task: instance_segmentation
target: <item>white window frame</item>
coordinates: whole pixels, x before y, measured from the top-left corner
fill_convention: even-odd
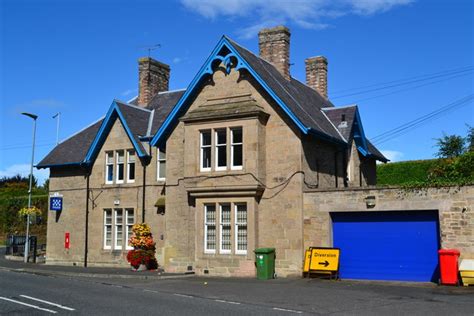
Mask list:
[[[243,168],[243,164],[244,158],[243,160],[244,155],[243,150],[243,131],[242,127],[234,127],[230,129],[231,144],[230,142],[231,150],[231,170],[242,170]],[[241,148],[242,158],[242,165],[236,166],[238,165],[234,165],[234,146],[237,146],[235,145],[240,145],[242,149]],[[238,143],[234,142],[234,131],[236,130],[240,130],[242,137],[242,139],[240,143]]]
[[[161,148],[157,148],[157,180],[160,181],[165,181],[166,179],[166,155],[164,159],[162,158],[160,158],[160,152],[165,154],[165,155],[167,154],[159,149]],[[160,164],[163,163],[165,164],[165,175],[161,175],[160,172]]]
[[[114,152],[112,151],[108,151],[106,152],[105,161],[105,184],[113,184],[114,178],[114,160],[115,162],[114,156]],[[108,180],[108,171],[110,164],[112,167],[112,180]],[[112,157],[112,163],[109,163],[109,158]]]
[[[103,230],[104,228],[103,237],[104,235],[103,245],[104,249],[112,249],[113,241],[113,214],[112,209],[104,209],[103,215],[104,217],[103,221],[104,223]],[[107,230],[108,226],[110,229],[110,245],[107,245]],[[107,215],[108,211],[110,214],[110,224],[107,224]]]
[[[134,150],[127,150],[127,183],[134,183],[135,181],[136,175],[136,154]],[[134,168],[134,179],[130,179],[130,166],[133,162]],[[131,156],[135,157],[135,159],[132,163],[130,160],[130,156]],[[132,154],[134,155],[131,155]]]
[[[206,172],[211,171],[212,165],[212,130],[201,130],[200,133],[200,171],[202,172]],[[203,167],[204,161],[204,156],[203,151],[204,153],[204,148],[210,148],[211,151],[211,155],[210,153],[211,160],[209,164],[209,167]],[[203,145],[203,134],[205,133],[209,133],[211,137],[211,143],[208,145]]]
[[[129,209],[125,209],[124,220],[125,218],[125,232],[124,236],[126,239],[125,241],[126,245],[126,249],[129,250],[133,249],[133,247],[129,245],[129,232],[131,231],[132,227],[135,222],[135,214],[134,209],[128,208]],[[133,220],[131,223],[128,221],[130,212],[133,216]]]
[[[116,165],[116,183],[119,184],[124,183],[125,173],[125,152],[122,150],[118,150],[114,153],[116,153],[116,161],[115,159]],[[123,165],[123,179],[120,180],[119,177],[120,172],[119,171],[119,166],[122,165]],[[121,163],[119,163],[119,159],[121,153],[123,157],[123,162]]]
[[[217,240],[215,240],[215,242],[214,249],[208,249],[208,227],[210,226],[214,226],[214,228],[216,235],[215,237],[217,237],[217,212],[216,205],[214,204],[204,204],[204,253],[209,254],[215,254],[216,252],[217,244]],[[207,222],[207,209],[209,206],[213,206],[215,214],[214,219],[214,223]]]
[[[115,210],[114,208],[114,223],[113,228],[114,226],[114,232],[113,237],[114,235],[113,245],[115,250],[122,250],[122,245],[124,241],[124,209],[120,208],[116,208]],[[118,226],[122,226],[122,241],[119,245],[119,243],[117,243],[118,227]],[[122,223],[120,224],[117,223],[117,214],[119,210],[122,214]]]
[[[222,254],[231,254],[232,248],[232,204],[230,203],[219,203],[219,228],[220,226],[219,233],[219,253]],[[224,249],[222,248],[223,244],[223,233],[224,229],[223,228],[224,226],[228,226],[230,231],[230,248],[228,249]],[[229,222],[224,223],[223,220],[223,216],[222,218],[223,213],[222,208],[225,205],[229,207]]]
[[[215,161],[215,169],[216,171],[220,171],[227,170],[228,165],[227,160],[227,146],[228,142],[227,135],[228,137],[227,129],[225,128],[218,128],[214,130],[214,141]],[[224,147],[225,149],[226,161],[225,166],[218,166],[219,160],[219,152],[218,148],[220,147]],[[218,143],[218,135],[217,137],[218,132],[225,132],[225,143],[221,144]]]
[[[240,202],[242,203],[234,203],[234,220],[235,224],[234,235],[235,244],[234,246],[236,255],[247,255],[248,245],[248,216],[249,215],[248,211],[248,207],[247,203],[246,203]],[[246,236],[247,240],[247,249],[245,250],[239,250],[238,247],[238,236],[239,226],[245,226],[247,232]],[[246,211],[246,221],[245,223],[241,222],[238,222],[237,211],[238,205],[245,205]]]

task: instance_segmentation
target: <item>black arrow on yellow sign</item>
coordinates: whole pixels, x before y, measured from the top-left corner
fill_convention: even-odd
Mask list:
[[[317,264],[325,266],[326,268],[329,264],[329,263],[326,259],[324,262],[320,262]]]

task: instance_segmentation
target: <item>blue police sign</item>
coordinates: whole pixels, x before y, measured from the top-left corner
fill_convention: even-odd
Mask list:
[[[63,197],[58,195],[53,195],[55,196],[50,196],[50,210],[55,211],[62,211],[63,203]]]

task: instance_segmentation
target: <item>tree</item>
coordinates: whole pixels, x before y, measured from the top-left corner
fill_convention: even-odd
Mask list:
[[[457,157],[463,154],[465,150],[465,139],[458,135],[449,135],[443,134],[443,137],[436,139],[437,141],[436,146],[438,147],[438,151],[436,155],[440,158],[450,158]]]
[[[469,125],[467,125],[468,129],[468,131],[465,142],[466,142],[467,150],[470,152],[474,152],[474,128]]]

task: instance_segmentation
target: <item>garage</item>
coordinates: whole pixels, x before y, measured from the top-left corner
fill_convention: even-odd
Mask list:
[[[334,247],[341,248],[340,263],[340,278],[347,279],[386,280],[428,282],[436,282],[438,278],[439,221],[437,211],[375,211],[373,212],[335,212],[331,213]]]

